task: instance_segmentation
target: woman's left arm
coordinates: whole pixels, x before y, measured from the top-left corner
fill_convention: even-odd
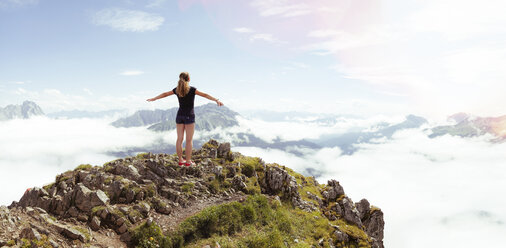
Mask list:
[[[165,92],[153,98],[147,99],[147,101],[151,101],[149,102],[153,101],[169,96],[174,94],[173,91],[167,91],[169,92]]]
[[[212,101],[215,101],[218,105],[219,106],[223,106],[223,103],[218,99],[211,96],[210,95],[200,91],[196,90],[195,94],[208,99]]]

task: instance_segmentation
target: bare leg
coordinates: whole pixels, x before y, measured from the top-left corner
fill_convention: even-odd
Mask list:
[[[192,143],[195,125],[194,123],[190,124],[185,124],[186,136],[186,159],[187,163],[191,163],[192,147]]]
[[[176,146],[176,150],[179,160],[180,163],[183,162],[182,154],[183,152],[183,146],[182,148],[183,140],[184,136],[185,126],[184,124],[176,124],[177,134]]]

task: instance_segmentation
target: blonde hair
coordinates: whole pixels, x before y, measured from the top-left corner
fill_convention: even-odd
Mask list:
[[[180,72],[179,78],[178,85],[176,89],[176,92],[179,97],[183,97],[188,93],[190,89],[189,82],[189,73],[187,72],[182,72],[181,74]]]

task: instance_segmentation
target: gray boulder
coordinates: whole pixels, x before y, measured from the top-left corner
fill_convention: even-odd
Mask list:
[[[366,199],[362,199],[362,200],[356,203],[355,204],[356,207],[359,213],[359,216],[361,220],[364,220],[364,218],[368,217],[370,209],[370,205],[368,201]]]
[[[226,142],[227,143],[221,143],[218,147],[217,152],[217,156],[218,158],[222,158],[229,159],[230,157],[230,143]]]
[[[334,201],[339,197],[342,195],[344,195],[344,190],[337,180],[329,180],[327,185],[328,189],[326,191],[322,192],[322,196],[328,201],[326,202]]]
[[[373,246],[374,247],[383,248],[383,242],[382,242],[384,235],[384,223],[385,225],[383,214],[384,213],[380,210],[382,209],[374,208],[370,213],[369,217],[365,219],[363,223],[365,228],[365,232],[371,237],[374,239]]]
[[[105,193],[101,190],[93,191],[90,190],[85,186],[81,183],[78,183],[74,191],[75,206],[82,211],[86,212],[90,212],[94,207],[107,205],[109,203],[109,199]]]
[[[350,198],[346,197],[345,197],[340,201],[338,202],[342,210],[342,215],[344,219],[360,227],[362,226],[362,223],[360,217],[359,218],[359,213],[355,206]]]

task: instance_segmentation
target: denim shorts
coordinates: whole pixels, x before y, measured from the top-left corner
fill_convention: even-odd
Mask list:
[[[195,115],[177,115],[176,118],[176,123],[179,124],[190,124],[195,123]]]

